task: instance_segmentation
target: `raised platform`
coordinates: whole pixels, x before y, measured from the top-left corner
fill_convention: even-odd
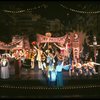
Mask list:
[[[90,77],[70,77],[68,76],[68,72],[64,71],[63,70],[64,82],[64,87],[60,88],[54,87],[49,87],[47,83],[46,77],[44,75],[41,70],[27,70],[23,69],[21,73],[20,77],[17,77],[13,75],[8,79],[4,80],[5,79],[0,79],[0,97],[3,98],[100,98],[100,75],[98,75]]]

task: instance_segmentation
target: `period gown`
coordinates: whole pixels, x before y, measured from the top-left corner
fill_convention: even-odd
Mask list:
[[[4,59],[6,58],[2,59],[1,60],[1,78],[4,79],[8,79],[10,77],[9,72],[9,63],[8,59]]]

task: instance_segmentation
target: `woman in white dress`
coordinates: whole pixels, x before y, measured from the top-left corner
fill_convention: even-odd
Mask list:
[[[4,79],[8,79],[10,75],[9,74],[9,62],[5,55],[3,57],[2,55],[1,62],[1,78]]]

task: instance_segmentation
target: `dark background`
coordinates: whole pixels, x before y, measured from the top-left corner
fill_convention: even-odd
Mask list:
[[[100,30],[99,28],[100,24],[100,13],[96,12],[99,11],[100,11],[100,2],[98,1],[57,1],[16,1],[1,1],[0,4],[0,41],[3,41],[8,43],[11,42],[12,36],[16,34],[22,35],[23,33],[28,35],[30,40],[31,41],[36,40],[36,35],[37,33],[44,34],[49,31],[52,32],[53,36],[62,36],[66,34],[66,32],[70,32],[74,30],[77,31],[82,31],[88,35],[90,40],[90,43],[92,43],[93,34],[96,34],[98,43],[99,43],[100,36],[99,38]],[[24,10],[24,12],[19,12],[17,11],[21,11]],[[76,11],[82,11],[80,13]],[[33,9],[31,10],[26,10],[28,9]],[[73,8],[75,11],[72,11]],[[86,13],[83,12],[88,12]],[[91,13],[88,13],[89,12]],[[95,13],[92,13],[93,12]]]

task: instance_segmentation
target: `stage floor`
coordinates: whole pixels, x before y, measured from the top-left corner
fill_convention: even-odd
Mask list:
[[[0,98],[100,98],[100,75],[98,75],[91,77],[69,77],[67,71],[63,70],[63,76],[64,86],[62,88],[52,87],[48,86],[47,82],[47,78],[44,75],[41,70],[36,69],[32,70],[31,69],[27,70],[23,68],[22,69],[19,76],[13,74],[15,73],[12,71],[10,72],[12,72],[9,79],[0,79]]]
[[[21,68],[20,73],[16,74],[15,73],[15,69],[10,69],[10,78],[8,79],[15,79],[28,80],[45,80],[45,78],[43,74],[43,71],[39,69],[37,67],[33,69],[29,69]],[[68,72],[69,71],[63,71],[63,78],[65,79],[69,77]],[[47,71],[46,70],[46,72],[47,72]]]

